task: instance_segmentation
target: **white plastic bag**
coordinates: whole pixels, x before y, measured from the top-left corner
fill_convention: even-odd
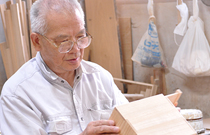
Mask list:
[[[204,24],[202,20],[198,17],[199,11],[198,7],[197,0],[193,0],[193,16],[191,16],[188,22],[188,29],[182,41],[174,58],[174,60],[172,66],[173,68],[189,77],[209,76],[210,74],[210,49],[209,44],[204,33]]]
[[[165,61],[163,55],[162,49],[160,45],[157,31],[156,26],[154,22],[155,19],[153,11],[153,0],[149,0],[148,3],[148,11],[150,16],[149,21],[149,25],[147,30],[141,39],[131,59],[141,64],[141,66],[152,67],[166,67]]]
[[[176,44],[177,45],[179,46],[178,42],[177,44],[176,35],[184,36],[185,32],[186,34],[187,28],[187,23],[189,15],[189,13],[187,5],[181,0],[177,0],[177,4],[176,8],[179,10],[181,18],[181,20],[177,26],[175,27],[174,32],[174,40]],[[181,2],[179,5],[179,1]]]
[[[187,5],[181,0],[182,3],[180,5],[178,4],[178,0],[177,0],[177,4],[176,8],[179,10],[181,18],[181,22],[176,26],[174,30],[174,34],[175,34],[179,35],[184,36],[185,32],[186,34],[187,28],[187,23],[189,15],[189,13]]]

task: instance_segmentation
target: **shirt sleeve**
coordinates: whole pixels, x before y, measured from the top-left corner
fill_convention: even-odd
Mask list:
[[[1,112],[0,113],[1,129],[2,135],[47,135],[46,130],[45,132],[44,127],[43,122],[41,118],[41,113],[40,115],[36,113],[35,112],[24,100],[22,100],[15,96],[10,96],[2,96],[1,99],[0,110]]]

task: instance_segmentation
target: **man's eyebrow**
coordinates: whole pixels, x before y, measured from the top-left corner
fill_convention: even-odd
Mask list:
[[[59,35],[54,38],[55,40],[58,39],[62,39],[72,37],[68,35],[63,35],[61,34]],[[87,30],[83,29],[81,31],[76,34],[76,35],[80,34],[84,34],[86,31]]]
[[[66,35],[59,35],[54,38],[55,39],[61,39],[68,38],[70,36]]]

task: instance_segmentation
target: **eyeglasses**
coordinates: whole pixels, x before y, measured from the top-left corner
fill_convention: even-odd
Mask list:
[[[92,36],[87,32],[86,31],[86,35],[83,37],[78,38],[76,41],[77,42],[75,42],[71,40],[65,41],[60,43],[60,45],[56,45],[54,41],[52,40],[47,38],[46,36],[39,33],[36,33],[42,36],[53,45],[56,47],[58,47],[58,51],[61,53],[68,53],[73,47],[74,43],[76,43],[78,48],[81,49],[87,48],[90,44],[92,39]]]

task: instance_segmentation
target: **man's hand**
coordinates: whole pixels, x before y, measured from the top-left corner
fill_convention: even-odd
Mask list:
[[[113,135],[119,135],[120,130],[119,127],[116,127],[114,121],[112,120],[101,120],[97,121],[93,121],[88,124],[86,128],[80,135],[102,135],[100,134],[106,135],[104,134]]]

